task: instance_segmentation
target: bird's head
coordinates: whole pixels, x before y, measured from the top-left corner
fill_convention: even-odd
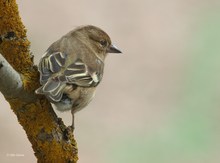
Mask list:
[[[98,54],[103,55],[104,55],[105,58],[108,53],[123,53],[113,44],[112,44],[111,40],[107,33],[105,32],[101,29],[97,27],[91,25],[87,25],[87,26],[80,27],[77,29],[76,30],[77,33],[80,33],[81,37],[85,37],[83,39],[90,45],[92,49],[96,51]]]

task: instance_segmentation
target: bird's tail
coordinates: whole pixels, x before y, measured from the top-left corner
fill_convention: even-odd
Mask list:
[[[63,90],[66,84],[67,83],[57,80],[49,79],[51,80],[49,80],[43,85],[34,92],[37,94],[42,94],[46,96],[51,102],[59,102],[62,98],[63,94]]]

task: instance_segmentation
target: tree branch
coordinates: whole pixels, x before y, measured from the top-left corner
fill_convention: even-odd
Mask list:
[[[57,117],[51,106],[51,105],[45,97],[35,95],[34,91],[39,85],[39,74],[36,67],[33,62],[33,57],[30,52],[29,49],[30,44],[26,36],[26,30],[20,19],[17,5],[15,0],[0,0],[0,53],[3,55],[0,55],[0,90],[6,99],[10,104],[11,108],[17,116],[19,122],[24,129],[31,144],[39,163],[40,162],[71,162],[76,163],[78,159],[77,154],[77,149],[73,134],[68,132],[67,128],[63,123],[61,119]]]
[[[22,82],[21,77],[11,66],[0,53],[0,77],[1,75],[0,82],[0,90],[4,95],[5,97],[10,98],[17,98],[19,95],[22,89]]]
[[[1,75],[0,82],[0,92],[2,92],[7,99],[19,98],[25,101],[32,101],[37,97],[32,93],[27,93],[23,88],[22,78],[19,73],[14,70],[13,68],[1,54],[0,55],[0,77]]]

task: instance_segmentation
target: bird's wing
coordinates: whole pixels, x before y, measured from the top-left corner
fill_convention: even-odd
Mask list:
[[[102,73],[97,72],[95,71],[91,71],[91,69],[80,59],[75,60],[73,63],[68,65],[63,72],[64,73],[59,73],[62,67],[64,67],[66,61],[67,55],[63,53],[59,52],[56,52],[51,54],[47,55],[40,60],[39,67],[38,67],[40,74],[40,82],[42,86],[36,90],[37,95],[38,94],[44,94],[53,102],[59,102],[61,99],[63,95],[63,89],[66,85],[67,84],[73,84],[78,86],[85,87],[96,86],[100,81],[102,77]]]
[[[66,82],[70,84],[74,84],[82,87],[86,87],[95,86],[100,82],[101,78],[100,73],[97,71],[91,71],[91,70],[81,59],[77,59],[76,61],[68,66],[64,72],[64,75]]]
[[[57,52],[50,54],[46,53],[45,57],[44,57],[41,59],[39,64],[38,69],[40,73],[40,82],[42,86],[35,91],[38,94],[44,94],[48,97],[50,101],[55,102],[59,102],[61,99],[63,94],[62,90],[65,86],[64,82],[58,80],[55,75],[55,78],[51,77],[53,76],[51,75],[58,73],[64,65],[66,61],[66,54],[65,54],[61,52]]]
[[[56,52],[51,54],[50,53],[47,57],[43,57],[40,61],[38,68],[39,71],[41,75],[40,76],[40,82],[42,85],[46,83],[51,76],[53,74],[59,72],[64,65],[66,61],[67,55],[61,52]]]

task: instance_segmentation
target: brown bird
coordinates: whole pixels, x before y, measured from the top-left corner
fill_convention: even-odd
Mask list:
[[[57,110],[62,111],[66,111],[71,110],[72,116],[72,124],[71,126],[74,130],[74,114],[78,111],[87,106],[94,96],[96,88],[102,79],[103,75],[104,65],[104,61],[108,53],[122,53],[117,47],[113,45],[109,36],[104,31],[99,28],[94,26],[89,25],[87,26],[83,26],[71,31],[52,44],[48,49],[41,59],[38,67],[40,74],[40,82],[42,86],[36,90],[36,94],[44,94]]]

